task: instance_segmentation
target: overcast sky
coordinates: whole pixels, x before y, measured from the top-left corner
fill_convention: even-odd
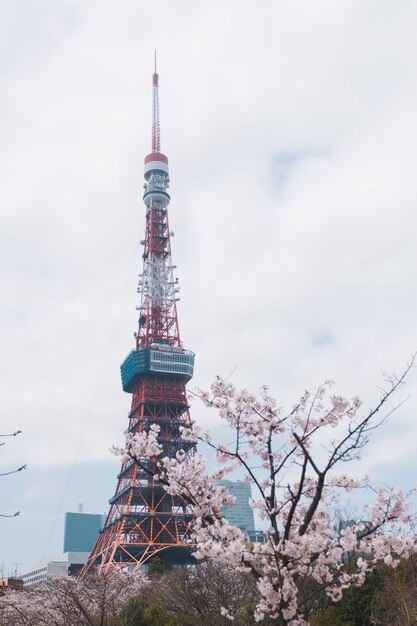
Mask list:
[[[115,487],[119,461],[109,454],[110,445],[121,442],[131,398],[120,389],[119,364],[132,348],[137,316],[137,275],[141,269],[139,241],[144,234],[143,157],[150,151],[151,79],[154,47],[158,50],[161,102],[162,150],[170,159],[171,186],[170,223],[175,235],[171,245],[181,287],[179,314],[184,345],[197,353],[194,385],[206,387],[215,374],[232,374],[236,384],[253,388],[267,382],[282,404],[294,402],[306,386],[333,377],[340,393],[360,395],[369,405],[380,397],[381,371],[402,370],[417,346],[416,156],[417,136],[417,4],[411,0],[204,1],[0,0],[0,256],[1,260],[0,359],[1,432],[24,431],[0,450],[0,472],[27,462],[27,471],[1,480],[0,513],[22,510],[19,519],[0,519],[0,564],[6,573],[62,551],[63,514],[83,501],[85,511],[104,512]],[[413,371],[402,394],[411,398],[373,439],[360,469],[389,484],[407,487],[416,480],[417,376]],[[193,419],[217,429],[216,416],[193,404]]]

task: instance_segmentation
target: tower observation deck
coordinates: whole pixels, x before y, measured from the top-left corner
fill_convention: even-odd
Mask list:
[[[146,227],[143,245],[143,269],[140,275],[138,290],[140,297],[138,324],[134,346],[121,365],[122,390],[132,395],[127,433],[148,432],[153,423],[160,426],[158,441],[163,450],[162,455],[172,457],[181,449],[190,455],[194,454],[194,444],[182,439],[181,428],[190,422],[189,408],[186,393],[186,383],[193,377],[194,353],[184,348],[180,338],[176,304],[179,289],[172,262],[168,208],[170,200],[168,159],[160,150],[159,97],[159,78],[155,68],[153,79],[153,105],[152,150],[145,158],[143,199],[146,209]],[[82,571],[81,577],[91,571],[105,573],[113,569],[134,571],[157,556],[167,567],[191,562],[190,540],[192,515],[188,505],[181,497],[168,495],[163,486],[150,471],[156,460],[145,459],[138,463],[128,459],[122,462],[114,495],[109,500],[110,508],[103,528]]]

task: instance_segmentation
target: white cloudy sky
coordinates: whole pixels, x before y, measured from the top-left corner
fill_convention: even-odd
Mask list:
[[[182,288],[179,312],[184,344],[197,353],[195,385],[206,386],[215,374],[233,372],[235,383],[255,387],[266,381],[283,403],[293,401],[306,385],[334,377],[339,392],[358,393],[369,403],[378,397],[382,369],[401,371],[417,346],[416,157],[417,135],[417,5],[411,0],[300,0],[143,2],[136,0],[1,0],[0,9],[0,251],[1,265],[0,354],[1,432],[21,429],[24,433],[1,450],[1,470],[26,461],[27,472],[2,480],[0,512],[22,509],[20,518],[0,521],[0,563],[6,573],[62,550],[62,514],[82,501],[89,511],[103,511],[114,489],[118,462],[107,453],[111,443],[120,442],[130,404],[119,383],[119,365],[132,346],[144,210],[141,198],[143,157],[150,149],[151,81],[153,48],[157,48],[161,88],[162,148],[170,159],[172,201],[170,207],[174,259]],[[373,440],[362,468],[388,484],[407,485],[416,480],[417,378],[413,372],[403,393],[412,397]],[[205,425],[217,419],[194,404],[193,417]]]

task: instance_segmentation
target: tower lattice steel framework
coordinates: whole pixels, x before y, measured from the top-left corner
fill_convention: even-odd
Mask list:
[[[143,272],[140,276],[138,291],[141,295],[136,345],[121,365],[122,384],[124,391],[133,394],[127,433],[148,432],[152,423],[160,426],[158,440],[163,449],[163,456],[173,457],[180,448],[190,454],[194,453],[193,445],[182,438],[181,427],[189,424],[190,418],[185,385],[193,376],[194,353],[183,348],[180,338],[176,304],[178,291],[178,279],[174,279],[174,268],[171,258],[170,230],[168,221],[169,187],[168,158],[160,152],[159,81],[155,63],[153,78],[153,106],[152,151],[145,159],[144,202],[146,206],[146,228],[143,257]],[[140,464],[127,460],[122,463],[114,496],[109,500],[110,508],[105,524],[82,571],[81,577],[91,571],[105,573],[113,569],[134,571],[156,556],[168,565],[186,563],[191,560],[190,539],[192,514],[186,501],[179,497],[167,494],[162,484],[147,471],[155,467],[155,459],[143,459]]]

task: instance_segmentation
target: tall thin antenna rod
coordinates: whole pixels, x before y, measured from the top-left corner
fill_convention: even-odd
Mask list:
[[[152,131],[152,153],[160,153],[160,127],[159,104],[159,77],[156,70],[156,51],[155,49],[154,58],[154,63],[153,86],[153,108]]]

